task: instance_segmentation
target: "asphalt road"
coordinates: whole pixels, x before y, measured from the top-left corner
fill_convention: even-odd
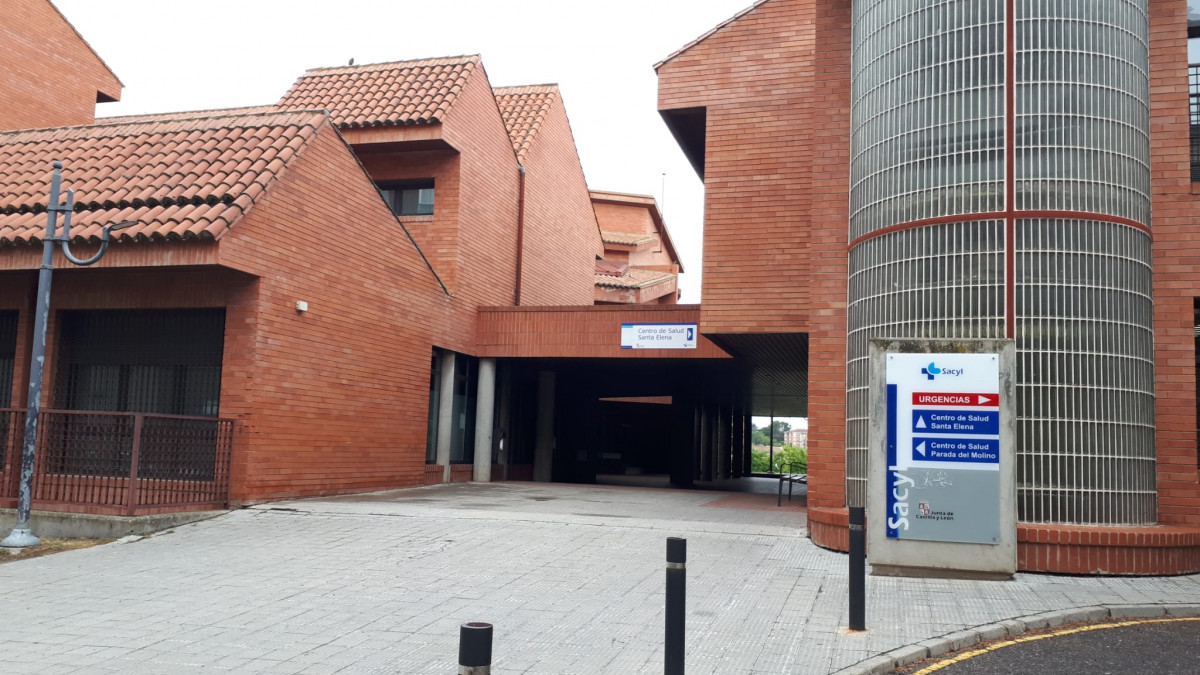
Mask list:
[[[902,673],[935,673],[939,675],[1006,675],[1021,673],[1119,675],[1136,674],[1169,675],[1194,675],[1200,672],[1200,620],[1168,620],[1155,622],[1141,622],[1127,626],[1100,624],[1053,629],[1035,639],[1005,645],[1005,639],[991,644],[991,650],[973,657],[968,654],[987,645],[946,656],[968,656],[963,660],[939,668],[940,663],[927,662],[898,671]]]

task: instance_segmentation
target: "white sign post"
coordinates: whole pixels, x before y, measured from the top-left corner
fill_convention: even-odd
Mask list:
[[[878,574],[939,571],[1010,577],[1016,564],[1013,359],[1015,350],[1010,340],[970,341],[873,341],[871,355],[872,378],[868,515],[870,560]]]
[[[621,348],[626,349],[693,349],[697,347],[698,335],[697,324],[691,323],[668,323],[664,324],[623,324],[621,328]]]

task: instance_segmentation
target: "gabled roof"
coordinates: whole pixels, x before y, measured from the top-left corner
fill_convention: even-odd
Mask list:
[[[671,54],[653,66],[656,71],[664,65],[697,45],[759,7],[771,0],[756,0],[752,5],[734,15]]]
[[[656,201],[652,196],[603,191],[591,190],[589,195],[594,203],[603,203],[627,206],[639,206],[647,209],[671,260],[679,266],[679,272],[684,271],[682,262],[674,246]],[[602,231],[602,236],[612,233]]]
[[[494,88],[496,101],[513,145],[519,163],[523,163],[524,157],[553,103],[560,95],[556,84]]]
[[[352,128],[441,123],[474,70],[481,67],[479,55],[470,55],[353,66],[312,69],[301,76],[277,104],[279,109],[327,109],[335,125]]]
[[[39,242],[44,234],[52,161],[63,161],[63,187],[74,189],[76,210],[72,218],[72,240],[97,242],[103,225],[132,220],[140,223],[119,233],[121,240],[217,239],[244,213],[250,209],[328,118],[324,112],[304,111],[82,126],[0,133],[0,244]]]

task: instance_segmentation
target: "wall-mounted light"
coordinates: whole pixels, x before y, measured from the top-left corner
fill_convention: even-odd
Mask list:
[[[309,307],[307,301],[297,301],[295,305],[295,309],[297,313],[303,313],[308,311]]]

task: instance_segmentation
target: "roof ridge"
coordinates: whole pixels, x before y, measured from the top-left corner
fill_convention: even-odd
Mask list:
[[[497,87],[493,86],[493,91],[498,93],[502,92],[506,95],[512,95],[518,93],[517,90],[536,89],[544,89],[548,91],[559,91],[560,87],[559,83],[542,83],[540,84],[510,85]]]
[[[718,24],[713,28],[686,44],[657,63],[653,67],[655,71],[664,65],[736,21],[771,0],[755,0],[752,5],[740,11],[733,16]]]
[[[251,114],[259,114],[282,111],[273,103],[256,105],[161,112],[150,112],[96,117],[94,124],[115,124],[122,120],[131,122],[145,117],[147,122],[152,117],[166,119],[175,116],[186,116],[197,119],[202,118]]]
[[[0,137],[12,136],[42,132],[95,129],[186,122],[201,122],[208,120],[235,118],[265,117],[301,115],[318,115],[329,117],[329,111],[322,109],[275,109],[268,111],[224,114],[209,116],[183,116],[174,118],[170,117],[140,120],[127,120],[107,123],[101,122],[99,118],[94,124],[7,130],[0,130]],[[120,116],[106,119],[122,119]]]
[[[481,55],[477,53],[452,56],[435,57],[351,65],[319,67],[306,70],[304,75],[313,74],[335,74],[355,72],[367,72],[375,70],[383,70],[395,67],[417,67],[439,65],[460,64],[481,61]]]

